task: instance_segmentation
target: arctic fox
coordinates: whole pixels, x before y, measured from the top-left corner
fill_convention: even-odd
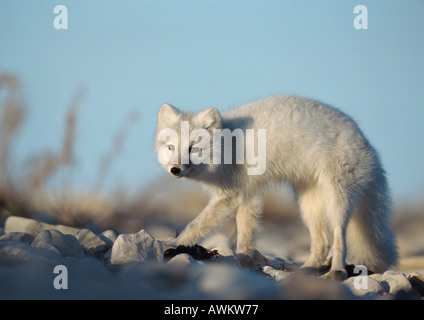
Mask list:
[[[387,182],[377,153],[351,118],[333,107],[311,99],[286,95],[278,95],[258,100],[221,114],[216,108],[210,108],[196,114],[186,114],[166,103],[159,109],[156,136],[156,148],[160,162],[171,175],[178,178],[185,177],[203,182],[211,197],[206,207],[182,232],[171,244],[178,245],[192,245],[214,227],[235,214],[237,226],[237,253],[243,261],[251,261],[258,218],[261,214],[264,192],[266,188],[280,182],[288,183],[293,189],[303,221],[309,230],[311,241],[311,254],[302,267],[320,268],[326,260],[332,246],[331,269],[324,277],[337,278],[346,277],[345,263],[347,258],[351,263],[364,265],[371,270],[380,272],[397,263],[397,251],[390,223],[391,203]],[[250,136],[256,142],[254,154],[266,150],[260,174],[249,174],[248,169],[254,166],[245,159],[234,161],[224,161],[226,151],[240,154],[240,148],[226,148],[220,143],[225,129],[230,132],[256,130],[257,138]],[[184,127],[190,135],[195,130],[201,130],[202,134],[183,136]],[[266,129],[266,140],[257,133]],[[211,139],[205,139],[205,132],[210,134]],[[267,144],[260,148],[260,142]],[[199,161],[199,153],[203,158]]]

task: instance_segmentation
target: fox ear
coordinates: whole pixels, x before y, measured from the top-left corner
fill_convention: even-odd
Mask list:
[[[177,109],[172,106],[168,104],[163,104],[159,110],[158,117],[158,128],[164,128],[169,126],[178,119],[180,113]]]
[[[203,128],[208,129],[216,129],[221,127],[221,116],[219,112],[216,108],[209,108],[203,111],[202,111],[196,115],[196,119]]]

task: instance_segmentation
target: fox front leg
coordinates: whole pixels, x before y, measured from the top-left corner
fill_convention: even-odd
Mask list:
[[[246,199],[241,200],[238,208],[236,217],[237,229],[237,254],[242,265],[250,265],[255,264],[255,259],[254,240],[257,230],[258,224],[258,220],[262,210],[263,198],[262,196],[257,196],[255,197],[246,197]]]
[[[232,198],[227,198],[215,196],[211,198],[211,199],[207,205],[202,211],[193,221],[189,223],[179,236],[173,241],[177,245],[183,245],[187,246],[192,245],[200,238],[204,236],[213,228],[217,226],[234,213],[237,207],[237,202]]]

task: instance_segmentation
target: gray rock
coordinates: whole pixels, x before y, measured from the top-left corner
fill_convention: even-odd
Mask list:
[[[385,291],[385,287],[378,281],[372,277],[363,275],[365,276],[361,276],[351,277],[343,282],[343,283],[349,287],[354,294],[358,296],[362,296],[366,295],[371,296],[375,294],[382,295]]]
[[[13,232],[25,232],[37,236],[38,233],[43,230],[56,230],[65,235],[72,235],[76,237],[87,254],[94,255],[99,255],[108,249],[108,246],[103,239],[87,229],[80,229],[62,225],[54,225],[26,218],[14,216],[10,216],[6,221],[5,228],[6,233]]]
[[[424,296],[424,275],[420,273],[416,272],[412,272],[412,273],[408,275],[408,279],[414,289],[422,296]]]
[[[377,273],[369,275],[369,277],[379,282],[383,289],[383,293],[389,293],[390,289],[390,288],[389,284],[385,281],[383,279],[383,274],[379,273]]]
[[[45,243],[47,242],[41,244],[37,244],[37,246],[33,246],[34,251],[38,254],[46,258],[53,259],[57,259],[62,258],[62,256],[58,249],[52,244],[50,243]]]
[[[379,273],[375,273],[368,276],[374,279],[379,282],[382,282],[383,280],[383,274]]]
[[[118,236],[115,231],[111,230],[107,230],[97,235],[104,241],[105,241],[108,247],[107,251],[104,252],[103,257],[103,258],[107,265],[111,263],[112,247],[114,243]]]
[[[37,251],[28,244],[23,242],[15,241],[2,241],[0,244],[0,265],[13,265],[18,264],[24,262],[33,262],[41,260],[48,260],[42,256],[41,257]]]
[[[75,235],[79,230],[79,229],[67,226],[61,225],[54,225],[37,221],[32,219],[15,216],[11,216],[6,219],[5,225],[5,233],[14,232],[24,232],[29,233],[35,236],[37,235],[39,231],[44,230],[53,230],[51,229],[57,230],[64,234],[70,234]]]
[[[31,245],[34,248],[43,255],[50,258],[57,258],[64,257],[68,256],[81,258],[84,257],[84,252],[78,240],[74,236],[67,234],[66,235],[57,230],[41,230],[35,238]]]
[[[133,234],[120,234],[117,238],[112,247],[111,262],[113,264],[123,264],[137,262],[143,262],[151,260],[156,261],[163,261],[163,247],[161,242],[155,239],[145,231],[141,230],[140,232]]]
[[[405,275],[402,273],[397,272],[392,270],[388,270],[383,274],[382,281],[384,281],[388,284],[390,288],[389,293],[391,294],[395,294],[402,290],[407,292],[411,290],[412,286]]]
[[[96,235],[106,243],[108,247],[112,247],[114,242],[117,238],[118,236],[115,231],[111,230],[106,230],[99,234]]]
[[[105,241],[91,231],[87,229],[80,229],[75,235],[75,236],[78,240],[86,253],[90,255],[98,255],[104,252],[108,249],[108,246]]]
[[[24,232],[29,233],[35,236],[41,228],[41,223],[38,222],[32,219],[14,216],[10,216],[6,219],[5,224],[4,231],[5,233],[16,232]]]
[[[0,241],[17,241],[26,243],[31,244],[31,243],[35,238],[35,236],[31,234],[24,232],[10,232],[0,236]]]

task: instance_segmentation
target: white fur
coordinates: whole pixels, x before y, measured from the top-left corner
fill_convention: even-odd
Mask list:
[[[266,171],[261,175],[247,175],[248,164],[169,164],[164,166],[169,173],[172,167],[180,167],[182,176],[203,182],[212,195],[210,201],[198,217],[191,222],[175,240],[176,244],[191,245],[214,227],[235,213],[238,228],[237,247],[238,255],[249,258],[254,248],[253,242],[258,218],[261,214],[263,193],[266,187],[281,182],[289,183],[294,191],[302,217],[311,234],[311,254],[304,267],[321,267],[332,247],[332,272],[341,271],[345,274],[344,266],[347,255],[354,264],[363,264],[373,271],[382,271],[397,263],[397,252],[390,224],[390,198],[384,171],[375,151],[351,118],[333,107],[305,98],[281,95],[255,101],[220,115],[216,109],[211,108],[197,114],[185,114],[167,104],[161,107],[158,118],[157,133],[165,127],[179,131],[180,120],[189,121],[190,129],[203,128],[213,133],[213,129],[266,129]],[[156,140],[156,148],[158,152],[166,142]],[[166,151],[168,157],[173,151]]]

